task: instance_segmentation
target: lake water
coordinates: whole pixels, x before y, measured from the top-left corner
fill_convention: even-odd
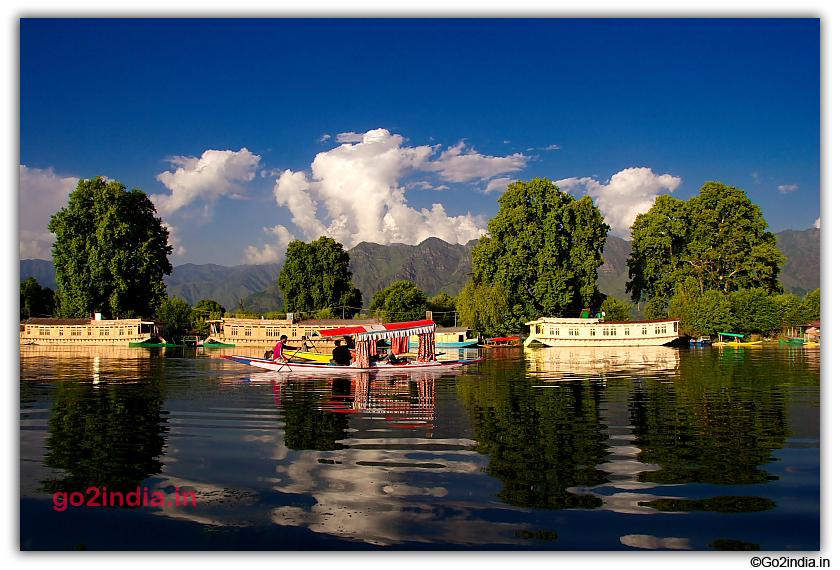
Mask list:
[[[31,346],[20,347],[20,547],[24,550],[571,550],[575,551],[726,550],[816,551],[820,549],[820,350],[767,343],[753,348],[492,349],[451,351],[446,356],[485,356],[489,360],[452,372],[397,374],[307,375],[263,372],[219,358],[220,353],[261,356],[263,349],[62,348]],[[117,506],[132,493],[147,499],[146,506]],[[97,506],[63,504],[63,495],[77,503],[91,499]]]

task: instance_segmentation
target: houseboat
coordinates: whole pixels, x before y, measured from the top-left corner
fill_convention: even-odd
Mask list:
[[[590,319],[588,311],[583,311],[580,318],[555,318],[545,317],[526,323],[530,329],[530,333],[524,343],[526,347],[536,343],[546,346],[556,347],[585,346],[652,346],[663,345],[679,339],[679,319],[672,319],[649,321],[610,322],[604,319],[603,313],[598,313]]]
[[[49,345],[128,345],[138,343],[162,343],[168,339],[168,329],[164,323],[139,319],[103,319],[98,312],[93,318],[56,319],[52,318],[30,318],[20,325],[20,344]]]
[[[322,339],[316,332],[320,330],[359,325],[367,325],[382,324],[382,319],[339,319],[294,321],[293,315],[289,314],[287,319],[267,319],[227,318],[206,321],[210,327],[210,334],[203,342],[204,347],[217,343],[230,346],[255,346],[271,348],[279,341],[282,335],[286,335],[290,346],[300,348],[305,338],[308,347],[324,352],[330,352],[334,346],[334,339]]]

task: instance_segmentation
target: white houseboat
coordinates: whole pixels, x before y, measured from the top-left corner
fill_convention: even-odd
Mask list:
[[[66,319],[44,318],[31,318],[20,324],[20,343],[39,345],[127,345],[137,343],[161,343],[168,337],[167,327],[162,323],[139,319],[103,319],[98,313],[92,318],[76,318]]]
[[[664,345],[679,338],[679,319],[647,321],[609,322],[598,316],[594,318],[585,318],[585,312],[581,318],[557,318],[543,317],[527,323],[530,328],[530,333],[523,345],[527,347],[535,343],[551,347],[610,346],[651,346]]]

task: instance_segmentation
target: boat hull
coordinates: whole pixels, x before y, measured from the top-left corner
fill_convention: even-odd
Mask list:
[[[437,370],[452,369],[486,360],[482,358],[456,361],[435,361],[422,363],[416,362],[395,365],[379,362],[368,368],[357,368],[353,366],[341,366],[330,364],[314,362],[295,362],[283,363],[265,359],[231,355],[222,355],[223,358],[269,371],[310,372],[316,371],[333,372],[377,372],[388,371],[393,372],[423,370]]]

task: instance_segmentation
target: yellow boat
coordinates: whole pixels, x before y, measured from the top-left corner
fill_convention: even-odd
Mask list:
[[[712,344],[715,346],[731,346],[735,347],[756,346],[760,345],[764,342],[762,340],[754,341],[745,341],[741,339],[745,338],[743,334],[731,333],[719,333],[719,341]]]

